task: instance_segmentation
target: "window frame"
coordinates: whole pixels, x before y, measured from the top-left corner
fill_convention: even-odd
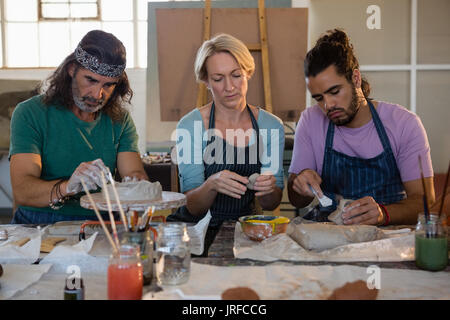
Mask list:
[[[103,29],[103,23],[126,22],[131,22],[133,26],[133,35],[131,35],[133,39],[133,44],[132,49],[134,53],[133,65],[128,68],[145,69],[147,66],[147,59],[146,55],[141,54],[143,44],[139,40],[138,30],[139,28],[139,24],[143,22],[147,23],[147,19],[143,20],[138,14],[139,1],[144,1],[142,0],[132,0],[133,11],[133,15],[132,19],[125,21],[113,20],[115,21],[102,20],[102,0],[95,0],[98,5],[99,17],[98,19],[86,18],[82,19],[78,18],[55,18],[43,19],[39,16],[40,12],[39,7],[37,21],[29,22],[35,24],[38,29],[40,23],[65,22],[69,23],[74,22],[90,22],[100,23],[100,29]],[[0,70],[17,69],[47,69],[52,67],[41,66],[40,64],[33,66],[25,66],[21,67],[8,65],[8,57],[6,39],[6,25],[9,23],[15,23],[6,20],[5,5],[6,0],[0,0],[0,48],[1,52],[0,59]],[[144,48],[144,52],[147,52],[147,47],[145,44]],[[42,0],[36,0],[39,6]],[[37,37],[40,38],[39,32]],[[147,6],[145,6],[147,11]]]
[[[37,23],[41,22],[41,21],[45,22],[60,21],[75,21],[73,20],[80,21],[100,21],[101,23],[101,4],[99,0],[95,0],[95,3],[97,7],[97,16],[95,17],[79,17],[75,18],[71,17],[63,18],[49,18],[43,17],[42,10],[42,6],[43,2],[46,3],[52,3],[45,0],[38,0],[38,4],[37,8],[38,12],[38,19]],[[70,0],[66,0],[70,8],[71,3],[72,5],[71,0]],[[77,2],[78,5],[81,2]],[[93,3],[91,2],[85,2],[88,3]],[[58,3],[53,3],[56,4]]]

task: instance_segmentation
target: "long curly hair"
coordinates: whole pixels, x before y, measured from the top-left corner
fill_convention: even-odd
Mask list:
[[[351,84],[353,72],[355,69],[359,69],[359,63],[355,55],[353,47],[346,33],[340,29],[327,30],[329,31],[318,39],[315,45],[307,54],[304,61],[304,69],[305,77],[315,76],[331,65],[335,64],[338,75],[343,75]],[[370,85],[366,79],[363,76],[361,86],[364,96],[368,98],[371,90]]]
[[[46,105],[59,104],[69,109],[74,105],[72,90],[72,79],[68,71],[70,66],[74,64],[76,68],[82,68],[81,64],[77,62],[74,51],[68,56],[48,78],[41,83],[40,89],[43,94],[42,102]],[[100,62],[115,65],[126,64],[126,50],[121,41],[116,38],[113,34],[98,30],[94,30],[87,33],[80,42],[81,47],[88,53],[97,57]],[[133,94],[133,92],[130,86],[126,72],[124,71],[107,103],[98,111],[105,113],[115,122],[120,121],[123,117],[126,110],[123,104],[130,104]]]

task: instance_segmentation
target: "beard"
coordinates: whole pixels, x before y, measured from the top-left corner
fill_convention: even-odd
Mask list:
[[[106,103],[106,99],[96,99],[92,97],[88,96],[81,96],[80,92],[75,80],[73,80],[72,83],[72,92],[74,104],[81,110],[85,112],[92,113],[99,111]],[[84,102],[89,102],[89,104],[88,104]]]
[[[335,125],[340,126],[346,125],[350,123],[354,118],[359,110],[359,107],[360,103],[358,98],[356,89],[354,85],[352,85],[352,99],[349,106],[346,110],[342,108],[334,108],[327,111],[327,115],[328,117]],[[344,113],[346,117],[335,118],[331,119],[328,115],[335,111],[339,111]]]

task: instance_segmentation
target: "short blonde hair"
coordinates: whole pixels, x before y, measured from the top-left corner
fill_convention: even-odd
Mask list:
[[[194,68],[196,79],[199,82],[207,80],[206,60],[216,53],[223,52],[227,52],[233,56],[249,78],[253,75],[255,68],[254,60],[250,52],[244,43],[238,39],[228,34],[218,34],[211,39],[204,42],[198,51],[195,61]]]

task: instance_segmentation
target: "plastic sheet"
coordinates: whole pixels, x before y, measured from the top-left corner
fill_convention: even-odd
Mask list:
[[[349,244],[326,250],[320,251],[307,250],[301,246],[289,236],[285,233],[276,235],[261,242],[256,242],[249,239],[242,231],[240,224],[236,224],[233,250],[235,258],[246,259],[244,258],[262,261],[274,261],[278,260],[297,261],[318,261],[341,262],[372,261],[377,262],[410,261],[414,260],[414,233],[408,229],[403,229],[384,233],[387,238],[379,240],[373,241]]]

